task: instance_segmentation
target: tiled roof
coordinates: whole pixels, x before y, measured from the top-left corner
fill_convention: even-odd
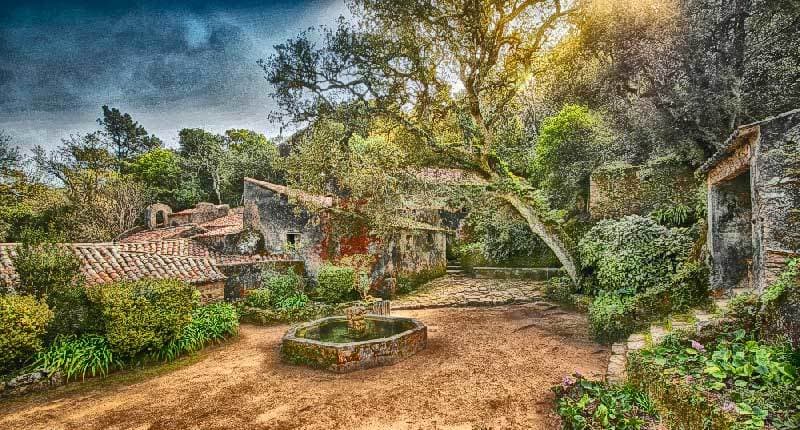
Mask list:
[[[216,228],[207,232],[198,234],[191,237],[196,238],[211,237],[224,236],[228,235],[237,234],[243,231],[243,225],[232,225]]]
[[[327,208],[333,207],[334,203],[333,197],[317,195],[303,191],[290,188],[286,186],[270,183],[265,181],[261,181],[250,178],[245,178],[244,181],[286,196],[292,198],[296,199],[299,201]]]
[[[211,258],[191,257],[142,252],[133,252],[124,250],[122,245],[100,243],[96,244],[67,244],[63,245],[72,250],[81,262],[81,271],[89,285],[96,285],[121,280],[158,279],[177,279],[193,284],[197,284],[220,281],[226,278],[217,268]],[[13,284],[18,278],[11,259],[16,253],[17,244],[0,244],[0,279]]]
[[[180,238],[187,234],[191,234],[191,230],[198,228],[193,225],[182,225],[182,226],[145,230],[132,234],[119,240],[122,242],[146,242],[157,241]]]
[[[173,256],[209,257],[210,253],[209,249],[201,244],[191,239],[173,239],[169,240],[146,242],[138,242],[134,243],[128,242],[118,244],[124,252],[133,252],[159,254]]]

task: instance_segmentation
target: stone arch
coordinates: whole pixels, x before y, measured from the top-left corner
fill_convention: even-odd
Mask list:
[[[160,203],[149,205],[145,212],[145,221],[147,228],[151,229],[168,227],[169,223],[169,218],[172,213],[172,209],[168,205]]]

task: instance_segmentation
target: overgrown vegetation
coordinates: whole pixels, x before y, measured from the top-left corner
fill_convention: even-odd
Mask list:
[[[42,339],[53,316],[52,311],[43,303],[30,296],[8,295],[0,295],[0,375],[16,370],[35,354],[42,349],[43,345]]]
[[[238,333],[239,321],[239,315],[234,306],[228,303],[215,303],[196,308],[192,313],[191,323],[182,330],[180,336],[167,343],[154,355],[158,358],[167,361],[171,361],[184,354],[198,351],[209,343],[221,341]]]
[[[70,336],[64,337],[60,336],[45,350],[37,355],[33,366],[61,372],[67,380],[74,379],[78,377],[84,378],[88,375],[93,376],[106,376],[110,370],[116,367],[122,367],[122,362],[115,358],[106,338],[98,335],[84,335],[80,337]]]
[[[652,402],[648,396],[628,385],[615,385],[587,380],[581,375],[577,374],[572,377],[565,377],[561,385],[553,387],[556,398],[556,410],[562,421],[562,425],[565,430],[605,429],[624,430],[636,430],[655,429],[658,422],[658,415]]]

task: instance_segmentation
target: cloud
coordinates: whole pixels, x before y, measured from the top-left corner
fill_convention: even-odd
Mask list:
[[[150,129],[171,135],[194,119],[210,124],[230,124],[241,118],[255,123],[236,123],[240,127],[276,129],[264,121],[272,105],[268,86],[256,61],[270,53],[273,45],[309,26],[332,22],[344,11],[342,0],[247,2],[237,4],[214,2],[162,2],[133,7],[113,1],[103,8],[98,1],[69,6],[62,2],[47,2],[0,12],[0,49],[0,118],[0,127],[30,138],[68,134],[68,130],[95,126],[69,123],[98,116],[102,104],[112,105],[150,119],[153,123],[141,122]]]

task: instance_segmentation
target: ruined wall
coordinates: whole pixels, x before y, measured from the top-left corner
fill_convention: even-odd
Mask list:
[[[218,281],[214,282],[195,285],[199,291],[201,296],[201,302],[204,304],[225,300],[225,281]]]
[[[245,230],[258,231],[263,237],[263,245],[266,252],[273,254],[292,254],[306,263],[305,269],[311,276],[315,276],[327,255],[327,246],[323,226],[327,221],[327,217],[324,213],[320,214],[312,214],[301,205],[290,202],[287,196],[245,181],[243,198],[246,207],[250,207],[248,216],[244,218]],[[299,241],[291,248],[287,243],[287,237],[288,233],[300,233]],[[251,212],[256,208],[257,216]]]
[[[620,218],[624,216],[636,214],[643,215],[657,209],[681,204],[689,206],[693,206],[693,197],[700,183],[695,177],[691,169],[674,159],[665,157],[643,166],[634,166],[622,163],[616,163],[602,167],[593,172],[590,179],[589,211],[593,219]]]
[[[276,262],[258,263],[247,263],[218,266],[218,269],[227,277],[224,288],[224,295],[226,300],[236,300],[242,298],[248,290],[260,288],[264,273],[269,272],[286,273],[290,270],[294,270],[298,275],[305,276],[305,269],[302,261],[274,261]]]
[[[407,230],[399,233],[396,241],[398,250],[397,249],[395,266],[397,275],[401,275],[412,274],[433,269],[439,269],[446,266],[446,236],[443,231],[433,230]]]
[[[794,111],[760,123],[759,141],[753,152],[751,164],[752,171],[755,232],[758,244],[754,268],[755,288],[760,292],[776,279],[790,257],[800,255],[800,111]]]

